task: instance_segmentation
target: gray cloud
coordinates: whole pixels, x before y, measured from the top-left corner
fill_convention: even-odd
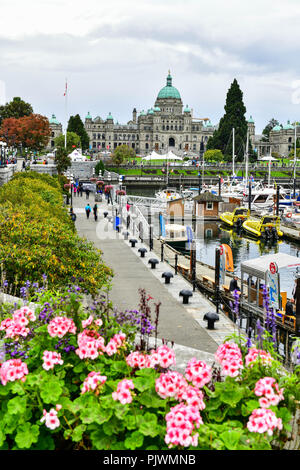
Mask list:
[[[237,78],[243,91],[248,115],[252,114],[256,121],[258,133],[272,116],[284,122],[288,119],[299,119],[300,112],[292,101],[292,83],[300,77],[297,53],[300,36],[298,28],[300,9],[297,1],[289,0],[283,2],[266,0],[262,2],[254,0],[250,4],[235,0],[202,2],[193,0],[181,1],[141,1],[130,0],[126,3],[112,0],[109,4],[88,0],[85,5],[78,1],[50,2],[27,0],[28,15],[42,2],[45,9],[37,13],[36,23],[30,18],[31,24],[23,29],[19,24],[11,32],[0,19],[0,80],[5,81],[8,100],[15,96],[26,98],[33,104],[35,110],[49,116],[53,111],[61,121],[65,120],[63,95],[65,76],[69,83],[69,114],[79,113],[83,118],[88,110],[94,115],[105,117],[110,110],[121,123],[131,119],[132,108],[147,109],[153,105],[159,89],[164,86],[167,70],[171,69],[175,86],[179,89],[183,100],[192,107],[197,115],[206,114],[216,123],[223,114],[226,93],[233,79]],[[9,12],[10,4],[4,1],[5,7]]]

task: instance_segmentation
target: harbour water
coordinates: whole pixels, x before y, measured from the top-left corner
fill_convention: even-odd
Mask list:
[[[196,259],[211,266],[215,266],[215,249],[222,243],[228,244],[232,250],[235,273],[240,276],[240,265],[243,260],[253,259],[267,254],[278,253],[285,253],[294,256],[300,256],[300,244],[286,240],[280,240],[275,243],[265,243],[261,240],[251,239],[226,228],[220,222],[210,221],[198,221],[195,223],[187,222],[186,225],[192,225],[194,236],[196,240]],[[280,291],[287,291],[287,296],[290,297],[293,289],[295,276],[298,269],[280,269]],[[155,197],[155,190],[149,187],[142,190],[130,188],[129,194],[140,195],[151,197]]]

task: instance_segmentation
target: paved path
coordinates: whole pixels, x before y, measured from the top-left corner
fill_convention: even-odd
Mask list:
[[[103,251],[103,258],[106,264],[113,269],[114,275],[110,297],[113,303],[119,310],[132,309],[138,309],[139,303],[138,288],[145,288],[147,293],[157,302],[161,302],[159,325],[159,337],[175,342],[180,347],[190,348],[210,354],[214,354],[219,344],[223,342],[225,336],[234,331],[234,326],[226,316],[221,314],[215,330],[207,330],[203,317],[204,313],[211,311],[215,311],[215,307],[199,292],[195,292],[188,305],[183,305],[179,293],[182,288],[192,289],[189,283],[179,275],[173,277],[170,285],[165,285],[161,276],[163,272],[172,270],[169,265],[161,262],[153,271],[148,263],[150,257],[160,258],[155,254],[147,252],[145,258],[141,258],[137,249],[143,245],[139,243],[132,249],[130,243],[120,234],[113,230],[113,223],[103,216],[103,211],[108,211],[110,216],[115,209],[112,205],[107,206],[106,202],[98,203],[98,222],[94,222],[93,213],[87,220],[84,208],[88,201],[93,208],[95,196],[91,195],[89,201],[84,197],[73,197],[73,203],[74,211],[77,215],[76,226],[78,234],[93,242],[96,247]]]

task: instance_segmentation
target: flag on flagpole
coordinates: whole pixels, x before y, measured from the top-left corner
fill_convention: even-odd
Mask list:
[[[64,96],[66,96],[67,92],[67,82],[66,80],[65,89]]]

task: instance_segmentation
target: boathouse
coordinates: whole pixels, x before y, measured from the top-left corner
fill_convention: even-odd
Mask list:
[[[194,216],[208,220],[219,220],[220,204],[223,200],[222,197],[207,191],[193,198],[194,203],[193,214]]]

